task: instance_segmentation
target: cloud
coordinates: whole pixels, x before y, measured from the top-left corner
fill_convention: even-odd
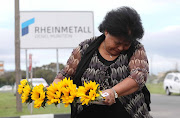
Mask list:
[[[14,31],[9,29],[0,29],[0,36],[1,34],[0,43],[1,41],[0,46],[0,54],[6,54],[4,55],[11,54],[14,48]]]
[[[27,56],[28,56],[27,59],[29,56],[29,54],[32,54],[32,59],[34,64],[36,64],[33,66],[41,66],[45,64],[48,64],[52,62],[57,62],[57,56],[56,58],[57,52],[56,54],[56,49],[28,49],[27,52],[28,53]],[[66,64],[67,61],[71,54],[72,50],[73,49],[58,49],[58,62],[61,63]],[[24,64],[23,68],[25,68],[25,59],[26,61],[25,57],[26,59],[25,55],[25,51],[24,48],[21,52],[21,56],[22,54],[21,58],[23,61],[23,66]]]
[[[159,55],[166,57],[176,58],[180,58],[180,55],[178,54],[180,51],[180,47],[179,49],[180,43],[179,39],[180,39],[179,35],[180,29],[180,25],[175,25],[177,26],[170,26],[166,27],[163,29],[157,32],[147,32],[144,37],[142,42],[145,46],[146,49],[148,53]]]
[[[156,74],[159,72],[167,71],[176,69],[175,68],[176,63],[177,64],[179,65],[178,69],[180,69],[180,56],[179,54],[180,50],[179,45],[180,47],[179,35],[180,29],[180,25],[171,25],[173,26],[168,26],[156,32],[146,32],[142,42],[145,47],[148,56],[150,67],[150,73],[152,73]]]
[[[177,69],[180,69],[180,59],[171,57],[169,57],[158,55],[154,54],[156,55],[152,55],[147,53],[149,56],[148,55],[149,63],[149,67],[150,73],[157,74],[160,72],[164,72]]]
[[[0,36],[1,34],[0,43],[1,41],[0,46],[0,61],[4,61],[4,64],[5,68],[4,66],[5,69],[8,68],[14,69],[14,60],[15,62],[14,57],[14,31],[9,29],[0,29]]]
[[[0,17],[1,15],[0,22],[0,28],[7,28],[5,29],[10,28],[12,29],[14,26],[14,0],[1,0],[0,11]]]

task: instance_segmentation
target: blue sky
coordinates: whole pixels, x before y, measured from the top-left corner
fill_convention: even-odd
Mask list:
[[[178,64],[180,70],[180,47],[180,40],[179,36],[180,30],[180,11],[180,1],[176,0],[130,0],[88,0],[90,1],[84,0],[20,0],[20,10],[23,11],[94,11],[94,29],[96,37],[100,34],[97,29],[98,25],[102,20],[106,13],[106,12],[121,6],[128,6],[132,7],[137,10],[141,17],[144,26],[145,32],[142,42],[144,44],[148,57],[150,65],[150,73],[157,73],[174,69],[176,64]],[[0,23],[0,61],[4,61],[5,65],[5,70],[14,70],[15,67],[14,44],[14,0],[1,0],[2,4],[0,6],[0,16],[1,14]],[[33,54],[33,66],[40,66],[44,64],[48,64],[52,62],[56,62],[56,49],[31,49],[27,52]],[[59,62],[66,64],[65,63],[71,53],[72,49],[59,49]],[[25,51],[21,49],[21,69],[25,69]]]

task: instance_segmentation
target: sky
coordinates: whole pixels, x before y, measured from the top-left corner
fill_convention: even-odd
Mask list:
[[[141,17],[145,32],[144,36],[141,42],[144,46],[148,57],[150,68],[150,74],[156,74],[167,71],[177,68],[180,70],[180,47],[179,49],[180,43],[180,21],[180,1],[178,0],[116,0],[81,0],[20,0],[20,11],[93,11],[94,15],[94,32],[95,36],[101,35],[98,30],[98,26],[101,22],[108,11],[115,9],[122,6],[128,6],[133,8],[137,10]],[[14,16],[14,0],[1,0],[0,9],[0,61],[4,61],[4,67],[5,71],[15,70],[15,66],[14,31],[14,25],[15,21]],[[33,67],[41,66],[53,62],[57,63],[56,50],[54,49],[30,49],[26,52],[29,54],[32,53],[33,63]],[[73,49],[59,49],[59,63],[65,64],[71,53]],[[25,50],[21,48],[21,69],[25,71],[26,65],[26,61]]]

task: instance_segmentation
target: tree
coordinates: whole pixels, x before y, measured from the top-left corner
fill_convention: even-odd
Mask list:
[[[56,75],[56,63],[51,63],[47,65],[42,65],[44,66],[40,67],[33,68],[33,77],[36,78],[43,78],[48,82],[46,83],[51,84],[53,81]],[[64,65],[63,64],[59,64],[59,68],[60,70],[64,68]]]
[[[53,82],[53,81],[56,75],[56,63],[51,63],[47,65],[43,65],[42,67],[37,67],[33,68],[33,78],[41,78],[41,77],[45,79],[49,85],[50,84]],[[2,75],[0,77],[0,87],[4,85],[14,85],[15,81],[15,72],[13,71],[9,72],[6,72]],[[22,78],[20,79],[25,79],[26,77],[26,71],[21,71]],[[64,65],[63,64],[59,64],[59,68],[60,70],[64,68]]]

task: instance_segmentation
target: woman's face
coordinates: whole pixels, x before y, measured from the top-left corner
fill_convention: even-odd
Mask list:
[[[131,42],[126,41],[124,37],[120,37],[120,39],[118,36],[118,38],[111,35],[107,32],[105,32],[105,37],[106,35],[105,39],[105,43],[104,41],[105,45],[107,52],[108,52],[112,55],[115,56],[119,55],[122,51],[124,51],[128,50],[131,45]]]

